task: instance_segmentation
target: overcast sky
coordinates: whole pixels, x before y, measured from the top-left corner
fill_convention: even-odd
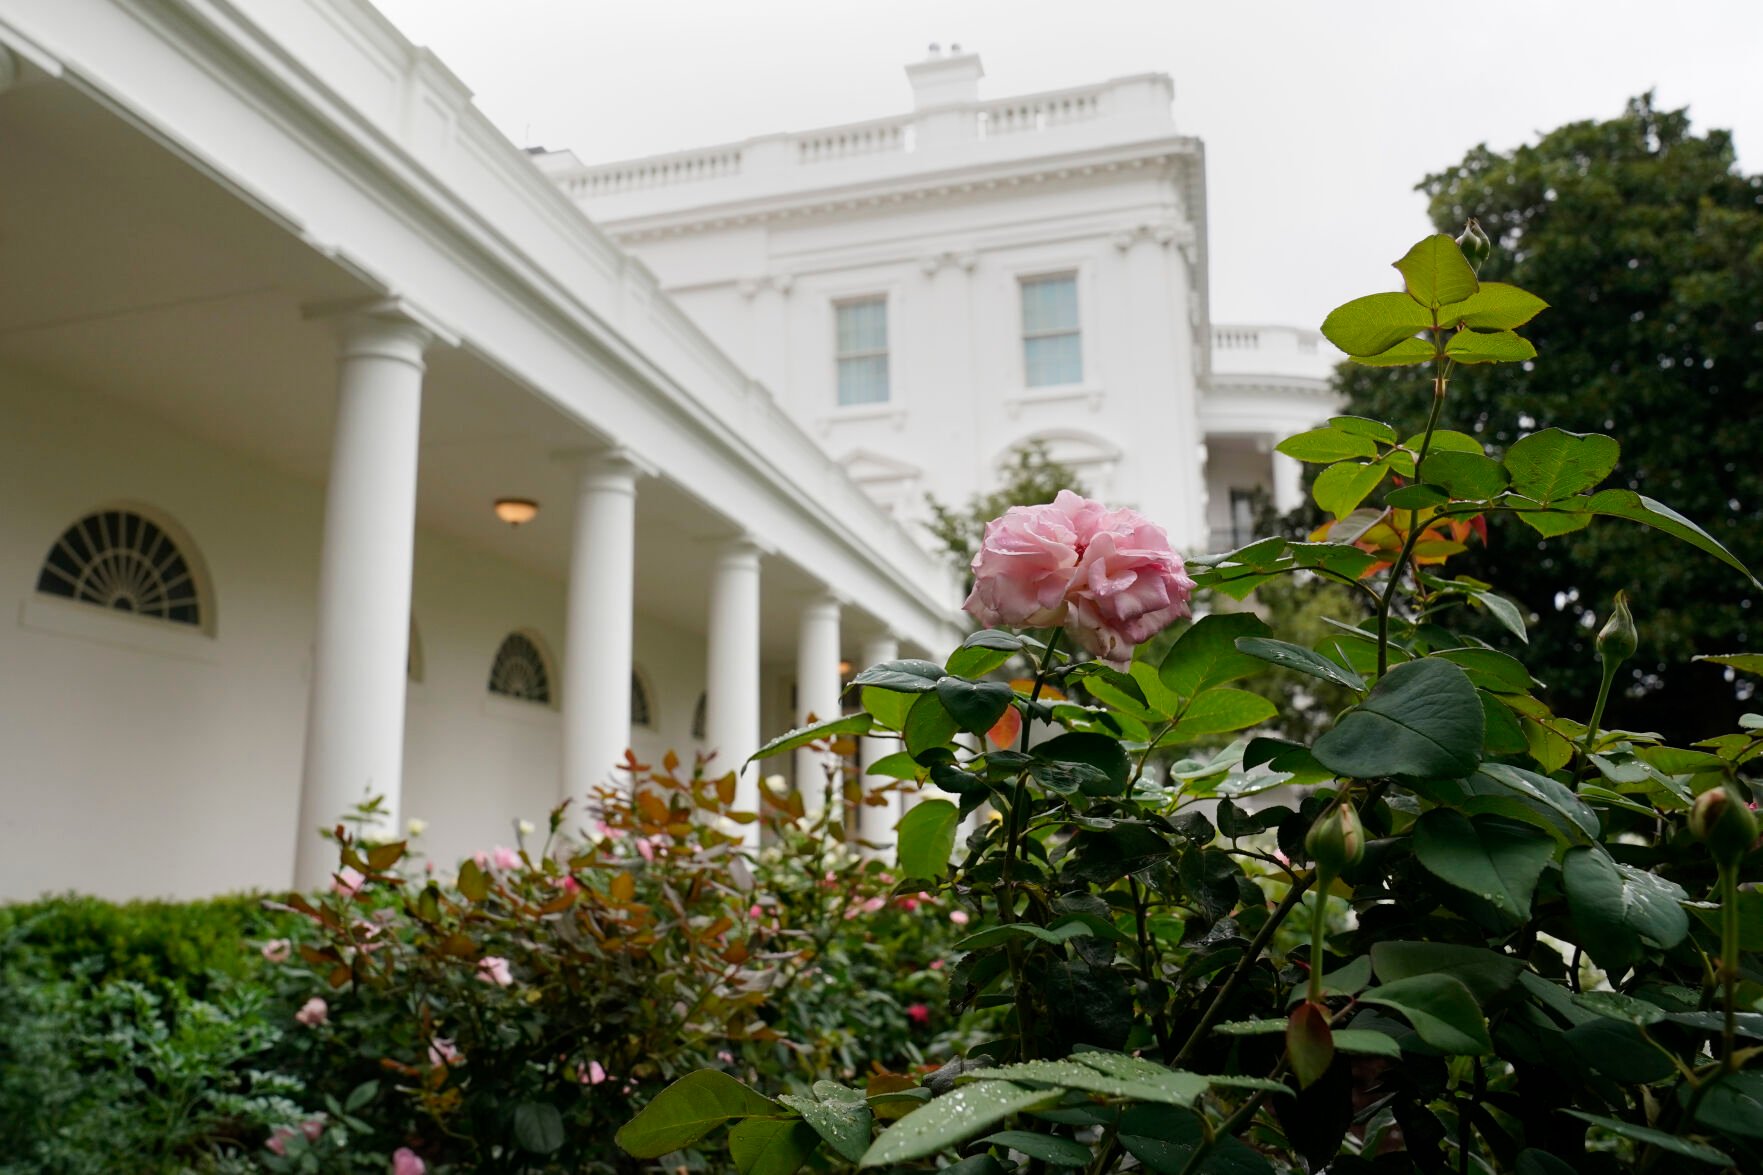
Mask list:
[[[1567,121],[1617,116],[1627,98],[1653,87],[1663,107],[1689,106],[1697,128],[1730,128],[1745,171],[1763,169],[1763,0],[1543,0],[1458,6],[1359,0],[637,0],[373,0],[413,41],[430,46],[474,90],[479,107],[519,144],[573,149],[584,161],[597,162],[899,113],[911,105],[902,65],[923,58],[928,42],[959,43],[983,56],[982,97],[1001,97],[1159,70],[1174,78],[1178,128],[1203,139],[1207,149],[1214,322],[1316,324],[1340,300],[1393,285],[1387,265],[1429,228],[1414,184],[1481,142],[1507,150]]]

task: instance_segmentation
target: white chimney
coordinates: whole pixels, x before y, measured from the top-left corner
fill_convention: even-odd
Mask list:
[[[974,52],[961,53],[958,45],[951,46],[952,52],[944,56],[934,44],[931,53],[925,60],[905,66],[914,94],[914,109],[919,111],[946,106],[972,103],[978,101],[978,82],[984,75],[979,56]]]

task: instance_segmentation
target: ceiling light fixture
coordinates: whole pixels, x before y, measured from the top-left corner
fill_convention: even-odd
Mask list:
[[[497,518],[513,527],[517,528],[535,518],[539,511],[539,505],[535,501],[521,498],[503,498],[495,500],[494,509]]]

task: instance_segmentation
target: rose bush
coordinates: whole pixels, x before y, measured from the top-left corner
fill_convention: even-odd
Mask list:
[[[1444,421],[1451,383],[1459,368],[1537,360],[1518,329],[1547,307],[1525,291],[1476,276],[1489,244],[1471,225],[1460,240],[1429,236],[1396,263],[1404,288],[1351,301],[1327,316],[1322,331],[1357,363],[1424,367],[1414,428],[1348,416],[1281,442],[1280,452],[1320,467],[1311,494],[1332,520],[1307,543],[1275,537],[1182,567],[1150,524],[1075,497],[1009,512],[987,529],[968,609],[987,627],[941,663],[905,659],[867,668],[853,679],[862,711],[775,739],[761,758],[836,734],[898,739],[888,769],[928,790],[900,823],[896,894],[929,892],[992,923],[957,942],[946,967],[949,1007],[1003,1010],[997,1038],[943,1060],[921,1083],[881,1074],[859,1085],[836,1071],[801,1094],[711,1069],[682,1076],[621,1127],[618,1143],[639,1159],[723,1144],[742,1175],[788,1175],[807,1163],[997,1175],[1012,1168],[1228,1173],[1758,1171],[1763,1163],[1763,895],[1755,891],[1763,715],[1686,747],[1600,722],[1619,665],[1636,647],[1623,608],[1599,645],[1599,701],[1585,721],[1557,711],[1520,661],[1454,629],[1465,613],[1490,615],[1523,639],[1532,621],[1490,585],[1446,570],[1470,540],[1552,541],[1609,518],[1654,528],[1735,569],[1734,589],[1762,589],[1743,561],[1689,520],[1628,486],[1601,488],[1620,452],[1614,439],[1541,427],[1496,454]],[[1183,612],[1195,587],[1238,602],[1287,575],[1331,580],[1365,600],[1365,616],[1305,645],[1281,640],[1256,612],[1214,610],[1149,659],[1144,639]],[[1235,683],[1270,670],[1330,684],[1351,700],[1313,740],[1283,738],[1272,705]],[[1261,732],[1151,772],[1152,758],[1254,728]],[[998,814],[955,852],[956,822],[984,806]],[[1710,654],[1736,674],[1763,674],[1763,654]]]

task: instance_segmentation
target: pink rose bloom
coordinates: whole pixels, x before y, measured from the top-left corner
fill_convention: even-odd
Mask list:
[[[875,896],[865,901],[862,905],[862,911],[866,913],[874,913],[878,912],[884,908],[886,904],[886,899],[880,896]]]
[[[516,869],[521,865],[519,854],[513,849],[498,845],[493,851],[491,858],[495,869],[504,871]]]
[[[314,1027],[324,1024],[328,1021],[328,1004],[322,997],[311,997],[295,1015],[295,1020],[303,1026]]]
[[[1131,509],[1111,509],[1066,490],[1050,504],[1013,508],[987,524],[982,544],[970,565],[976,581],[964,609],[987,626],[1030,627],[1064,625],[1082,648],[1113,662],[1129,660],[1134,647],[1188,613],[1188,600],[1195,586],[1162,529]]]
[[[354,897],[367,881],[365,875],[351,866],[345,866],[333,876],[332,892],[345,897]]]
[[[753,904],[748,911],[749,917],[756,920],[761,918],[764,912],[761,906],[757,904]]]
[[[943,960],[939,959],[930,960],[929,969],[934,970],[941,970],[944,966]]]
[[[452,1039],[436,1037],[431,1039],[428,1055],[431,1066],[436,1067],[451,1066],[461,1063],[462,1057]]]
[[[901,909],[907,912],[915,912],[919,907],[919,903],[916,898],[906,897],[899,900],[898,904]]]
[[[292,946],[290,939],[282,938],[268,941],[262,946],[261,951],[263,958],[272,963],[278,964],[287,962],[291,956]]]
[[[582,1084],[593,1085],[601,1084],[607,1080],[608,1074],[598,1060],[591,1060],[584,1066],[578,1067],[579,1080]]]
[[[323,1132],[326,1125],[322,1118],[312,1118],[302,1124],[300,1129],[309,1142],[316,1142]]]
[[[564,874],[558,887],[565,891],[571,893],[581,892],[583,887],[576,881],[572,875]]]
[[[265,1148],[278,1155],[286,1155],[286,1141],[296,1136],[296,1131],[287,1127],[276,1127],[265,1144]]]
[[[400,1147],[393,1154],[391,1171],[393,1175],[425,1175],[426,1163],[408,1147]]]
[[[513,981],[508,961],[504,957],[486,956],[479,961],[476,977],[481,981],[504,987],[509,986]]]
[[[960,926],[968,924],[970,920],[969,916],[964,910],[957,909],[949,911],[949,919],[952,924]]]
[[[929,1007],[922,1003],[915,1003],[908,1006],[905,1010],[907,1017],[915,1024],[921,1026],[927,1025],[932,1017]]]

